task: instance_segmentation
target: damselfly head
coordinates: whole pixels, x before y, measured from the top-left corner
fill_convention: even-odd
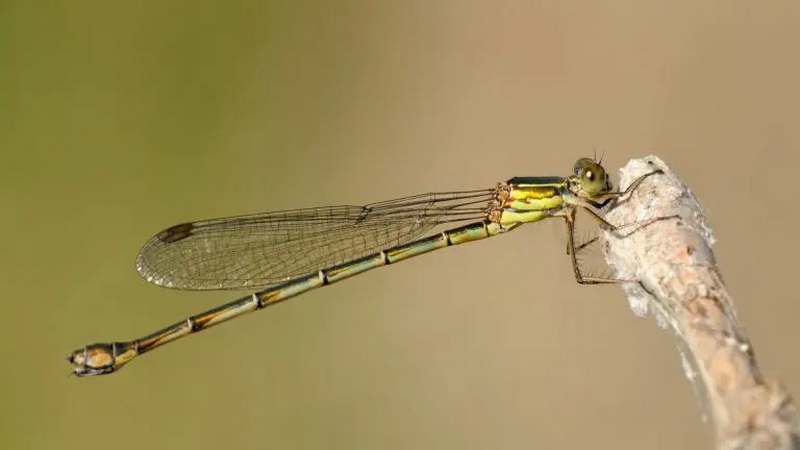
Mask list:
[[[611,191],[613,187],[608,175],[600,163],[590,158],[582,158],[577,160],[573,168],[573,173],[570,180],[577,185],[579,193],[591,198]]]

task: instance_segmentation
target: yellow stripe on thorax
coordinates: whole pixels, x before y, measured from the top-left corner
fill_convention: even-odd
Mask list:
[[[516,223],[525,223],[538,221],[551,216],[553,211],[561,209],[564,203],[562,192],[566,187],[566,183],[563,179],[543,178],[541,180],[535,179],[528,183],[509,183],[510,191],[507,198],[503,203],[503,207],[500,219],[501,225],[510,225]]]

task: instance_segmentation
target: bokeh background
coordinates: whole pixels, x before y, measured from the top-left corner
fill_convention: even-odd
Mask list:
[[[67,353],[89,342],[132,339],[241,294],[172,291],[146,284],[132,264],[139,246],[156,231],[182,221],[268,210],[342,203],[358,204],[435,190],[484,188],[515,175],[563,175],[577,158],[605,151],[604,164],[614,172],[629,159],[655,153],[668,162],[701,199],[718,239],[717,257],[766,375],[779,377],[794,394],[800,391],[797,273],[797,175],[800,164],[800,4],[796,1],[540,1],[34,2],[0,2],[0,281],[2,286],[0,400],[0,447],[5,449],[142,448],[438,449],[597,448],[709,448],[713,441],[684,375],[671,335],[630,313],[620,288],[577,286],[565,255],[561,222],[534,224],[499,238],[450,249],[370,273],[237,320],[148,354],[112,376],[83,379],[68,376]]]

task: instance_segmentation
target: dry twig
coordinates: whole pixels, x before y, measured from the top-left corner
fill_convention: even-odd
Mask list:
[[[718,449],[779,449],[800,448],[800,436],[791,397],[779,383],[762,376],[756,362],[752,345],[737,317],[732,300],[725,288],[711,249],[714,238],[696,198],[677,178],[668,166],[657,157],[650,157],[630,161],[621,171],[621,183],[623,187],[643,174],[662,168],[664,174],[650,177],[627,198],[623,198],[606,216],[611,223],[624,224],[655,217],[680,216],[643,227],[604,232],[606,257],[620,278],[641,280],[641,284],[627,283],[623,285],[634,313],[641,316],[651,311],[659,324],[671,330],[677,338],[679,349],[687,376],[714,424]]]

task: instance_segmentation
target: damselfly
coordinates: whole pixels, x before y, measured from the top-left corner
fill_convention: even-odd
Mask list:
[[[129,342],[97,343],[73,351],[67,358],[78,377],[113,373],[137,356],[179,338],[241,315],[285,300],[312,289],[328,285],[366,271],[438,249],[491,237],[511,230],[523,224],[553,217],[563,217],[567,226],[568,250],[577,283],[585,284],[612,283],[622,280],[584,276],[578,264],[575,241],[575,219],[578,208],[586,211],[608,230],[619,229],[604,219],[600,209],[610,201],[631,192],[647,177],[661,172],[655,171],[638,178],[623,192],[615,191],[604,168],[592,159],[582,158],[575,163],[572,174],[566,177],[515,177],[490,189],[424,194],[360,206],[338,206],[280,211],[179,224],[158,233],[145,244],[137,257],[137,269],[147,281],[166,287],[191,290],[262,289],[252,294],[188,318],[149,335]],[[419,239],[423,234],[441,226],[453,228]]]

